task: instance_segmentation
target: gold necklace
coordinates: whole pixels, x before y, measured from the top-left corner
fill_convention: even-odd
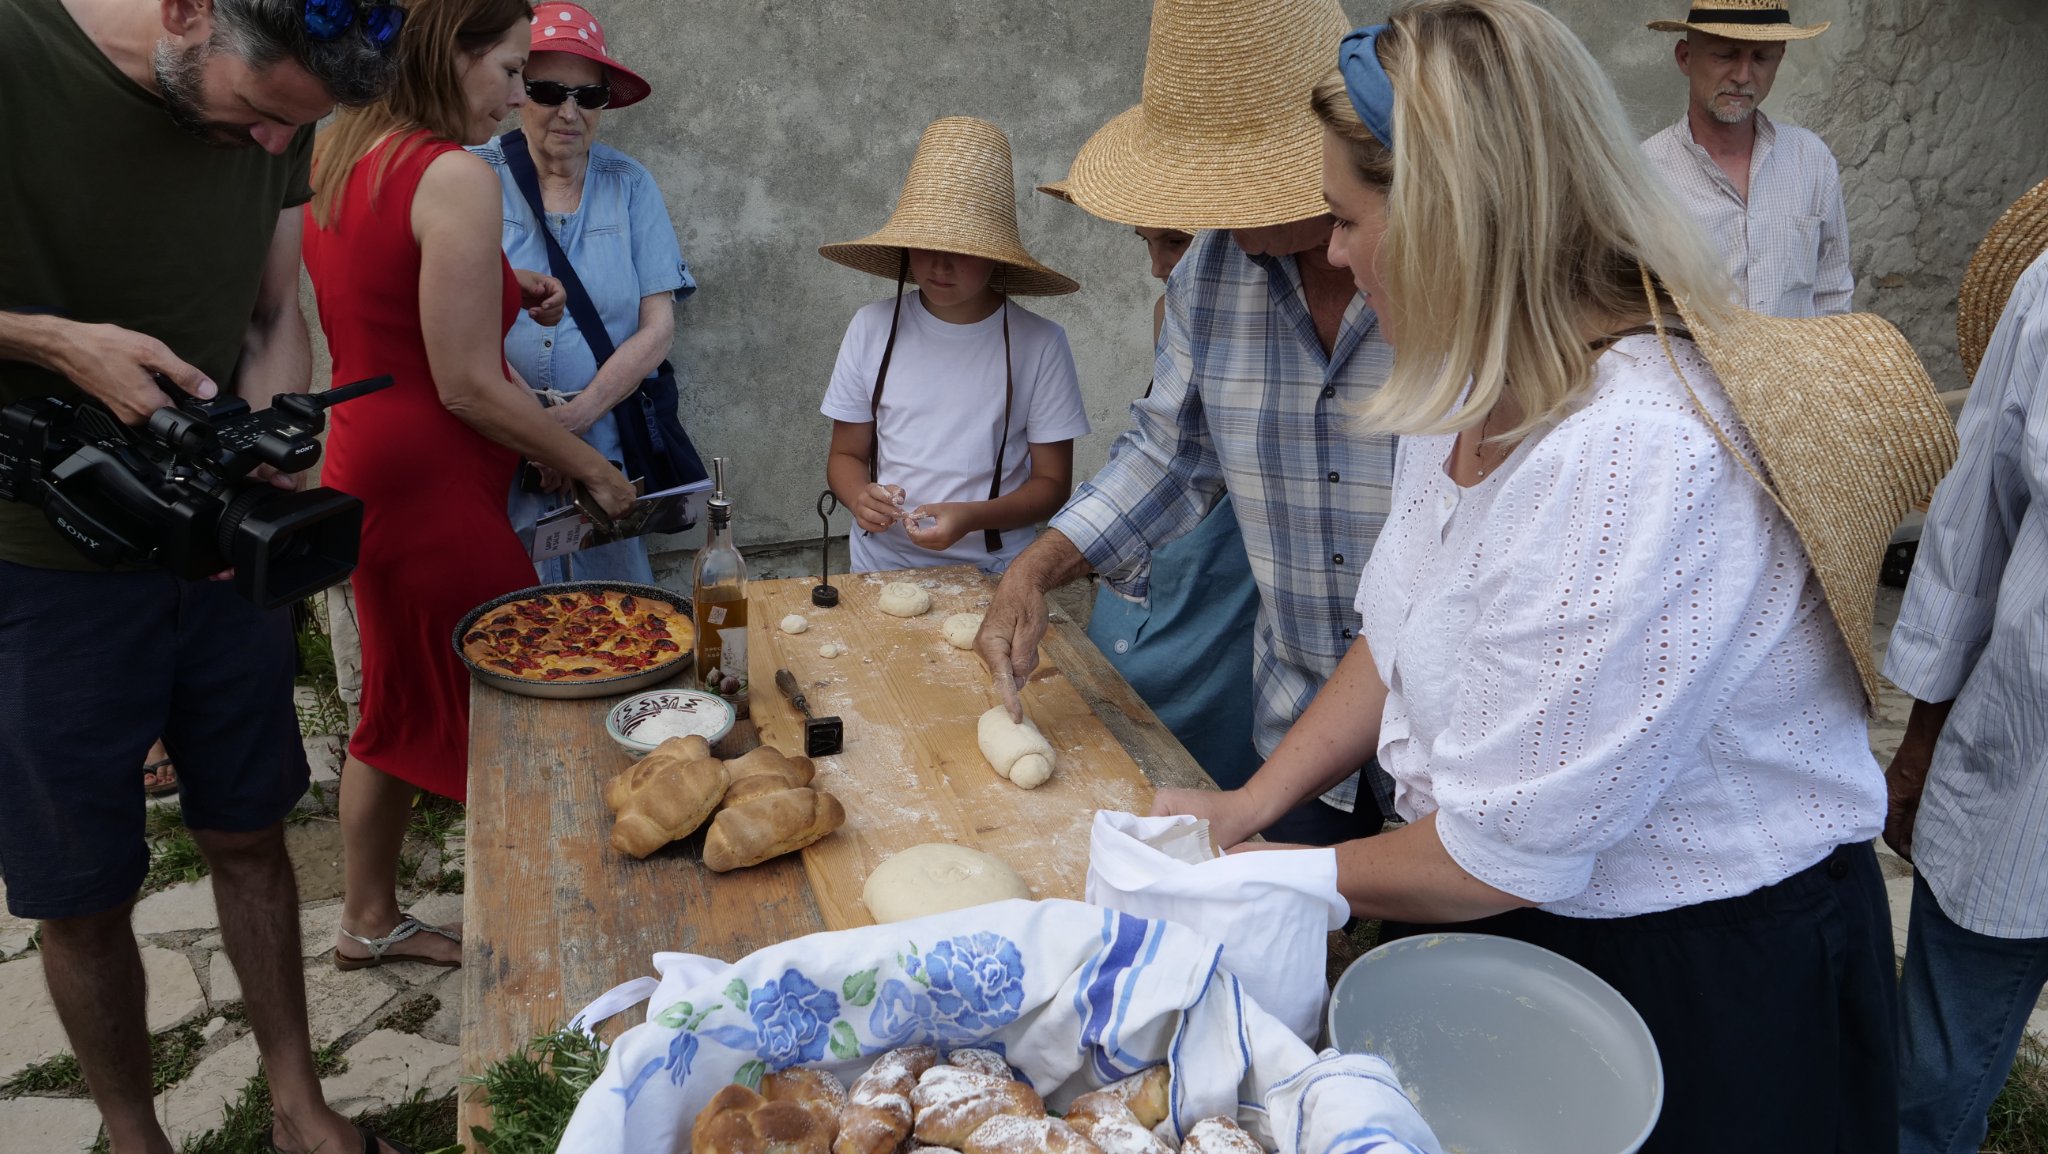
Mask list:
[[[1477,478],[1482,479],[1487,475],[1488,470],[1482,452],[1485,445],[1493,410],[1489,409],[1487,416],[1483,419],[1479,438],[1474,442],[1473,451]]]

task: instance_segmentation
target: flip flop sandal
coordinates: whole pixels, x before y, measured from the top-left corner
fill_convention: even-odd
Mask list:
[[[388,949],[423,932],[439,935],[459,944],[462,940],[460,935],[443,927],[428,924],[407,913],[388,935],[373,939],[354,934],[344,929],[339,930],[343,936],[361,945],[371,952],[368,958],[355,958],[342,955],[337,948],[334,954],[334,964],[339,971],[351,971],[380,966],[388,963],[412,962],[445,968],[459,968],[460,960],[445,961],[412,954],[385,956]]]
[[[398,1154],[416,1154],[410,1147],[393,1139],[380,1137],[368,1128],[359,1126],[355,1129],[363,1141],[362,1154],[379,1154],[379,1141]],[[272,1140],[266,1140],[263,1148],[271,1154],[285,1154]]]
[[[161,796],[177,792],[180,783],[175,775],[174,758],[165,758],[145,763],[143,770],[144,775],[160,775],[160,771],[170,767],[173,771],[173,777],[167,782],[160,780],[154,785],[145,785],[146,796]]]

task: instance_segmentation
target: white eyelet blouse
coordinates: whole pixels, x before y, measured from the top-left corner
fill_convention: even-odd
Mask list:
[[[1858,678],[1792,526],[1704,424],[1653,334],[1624,338],[1597,360],[1592,391],[1563,421],[1527,439],[1481,483],[1463,490],[1442,471],[1454,437],[1404,437],[1397,456],[1392,511],[1365,569],[1355,604],[1389,695],[1380,734],[1379,761],[1396,781],[1396,808],[1411,821],[1435,811],[1443,845],[1464,869],[1492,886],[1571,917],[1622,917],[1741,895],[1783,879],[1824,858],[1836,844],[1874,838],[1885,814],[1882,776],[1869,749]],[[1738,448],[1757,460],[1711,368],[1689,342],[1672,340],[1686,379]]]

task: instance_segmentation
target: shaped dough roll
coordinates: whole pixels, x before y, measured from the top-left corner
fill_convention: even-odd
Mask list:
[[[1042,784],[1050,777],[1057,763],[1057,753],[1028,716],[1021,724],[1012,722],[1005,707],[998,705],[984,713],[979,720],[977,730],[979,748],[995,772],[1021,788],[1030,789]]]

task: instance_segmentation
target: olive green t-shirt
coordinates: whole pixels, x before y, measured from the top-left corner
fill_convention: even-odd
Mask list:
[[[11,125],[0,166],[0,310],[49,312],[82,322],[110,323],[153,336],[225,387],[232,381],[258,294],[264,264],[280,213],[308,201],[312,127],[302,128],[282,157],[255,147],[228,148],[209,144],[177,128],[158,99],[119,71],[56,0],[0,1],[0,121]],[[49,525],[41,508],[0,500],[0,561],[50,568],[96,568]],[[38,395],[83,396],[67,379],[23,362],[0,359],[0,407]]]

